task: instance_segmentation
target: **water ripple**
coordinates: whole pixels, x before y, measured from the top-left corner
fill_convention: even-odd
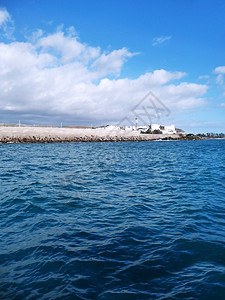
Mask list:
[[[118,143],[40,144],[0,145],[1,166],[0,171],[0,299],[224,299],[225,289],[225,225],[224,214],[225,184],[224,179],[225,141],[212,140],[205,141]]]

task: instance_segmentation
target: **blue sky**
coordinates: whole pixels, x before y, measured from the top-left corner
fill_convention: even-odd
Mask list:
[[[61,121],[65,124],[89,124],[99,125],[119,122],[124,118],[133,122],[134,118],[133,107],[140,102],[139,112],[149,106],[149,102],[142,103],[141,99],[151,90],[169,110],[171,114],[154,115],[154,111],[150,112],[152,121],[167,125],[173,123],[178,127],[190,132],[225,132],[225,91],[224,87],[225,61],[225,1],[181,1],[149,1],[109,1],[35,0],[31,1],[19,0],[8,1],[0,0],[0,64],[2,71],[0,75],[0,87],[3,92],[0,96],[0,122],[18,122],[19,118],[25,123],[57,124]]]

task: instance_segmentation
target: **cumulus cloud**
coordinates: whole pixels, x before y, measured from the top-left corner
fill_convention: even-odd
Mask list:
[[[82,122],[88,124],[116,122],[127,115],[132,109],[145,95],[150,89],[172,111],[181,112],[187,109],[198,107],[204,104],[203,96],[207,90],[207,85],[196,84],[183,81],[186,73],[177,71],[171,72],[163,69],[145,73],[133,79],[120,77],[120,73],[126,61],[136,55],[124,47],[107,52],[98,47],[92,47],[80,41],[74,30],[70,29],[66,34],[62,29],[52,34],[45,35],[42,30],[38,30],[31,39],[24,42],[15,41],[8,43],[0,43],[0,87],[1,91],[0,100],[0,117],[8,116],[12,119],[18,116],[32,122],[39,121],[42,117],[50,123],[53,119],[77,124]]]
[[[112,74],[119,75],[122,67],[125,61],[129,58],[135,55],[135,53],[130,53],[124,46],[124,48],[117,50],[115,50],[108,54],[104,53],[97,59],[95,61],[92,66],[95,69],[101,74],[104,75]]]
[[[153,46],[158,46],[163,44],[170,40],[172,37],[173,36],[160,36],[162,37],[157,37],[153,38],[152,45]]]

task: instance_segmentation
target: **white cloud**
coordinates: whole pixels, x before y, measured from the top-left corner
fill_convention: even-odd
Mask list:
[[[125,62],[136,54],[131,52],[126,47],[106,53],[98,47],[93,47],[81,42],[74,31],[71,28],[68,35],[61,31],[45,36],[40,29],[29,42],[0,43],[0,116],[8,116],[21,115],[32,121],[38,120],[39,116],[47,117],[49,122],[54,119],[65,121],[69,120],[75,124],[82,121],[87,124],[118,121],[127,115],[149,90],[156,94],[165,105],[172,111],[181,112],[187,109],[198,107],[204,104],[203,96],[207,90],[207,85],[188,83],[182,80],[187,73],[177,71],[172,72],[161,69],[145,73],[134,79],[118,77]],[[175,83],[175,79],[180,81]]]
[[[225,103],[221,103],[220,105],[221,107],[225,107]]]
[[[225,66],[220,66],[216,68],[215,68],[213,72],[213,73],[218,74],[216,78],[216,84],[221,85],[223,85],[224,81],[225,67]]]
[[[223,79],[223,74],[219,74],[218,76],[217,74],[216,80],[216,84],[221,85],[223,85],[224,80]]]
[[[225,74],[225,66],[220,66],[216,68],[215,67],[214,73],[219,74]]]
[[[92,60],[99,56],[100,52],[100,47],[90,47],[83,43],[79,42],[78,37],[69,35],[65,36],[64,32],[59,31],[55,33],[41,38],[37,40],[36,47],[40,49],[42,53],[51,53],[54,57],[58,58],[58,62],[65,64],[75,60],[80,61],[87,63]],[[40,30],[37,32],[40,33]],[[35,37],[38,38],[38,35]]]
[[[14,25],[14,23],[10,15],[6,9],[4,8],[0,8],[0,35],[2,31],[4,36],[9,39],[13,39]]]
[[[171,36],[160,36],[162,37],[157,37],[153,38],[152,45],[153,46],[158,46],[163,44],[168,41],[173,37]]]
[[[135,55],[135,53],[130,53],[124,46],[124,48],[117,50],[115,50],[108,54],[104,53],[93,63],[92,67],[98,71],[102,76],[104,76],[108,74],[112,74],[119,75],[122,67],[125,61],[129,58]]]
[[[207,80],[211,77],[208,75],[202,75],[197,78],[200,80]]]
[[[0,27],[5,23],[11,20],[11,18],[7,10],[3,8],[1,8],[0,11]]]

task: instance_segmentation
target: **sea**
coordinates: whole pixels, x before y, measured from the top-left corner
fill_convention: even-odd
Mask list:
[[[0,299],[178,299],[225,299],[225,140],[205,140],[201,141],[106,142],[102,143],[14,144],[0,144]]]

